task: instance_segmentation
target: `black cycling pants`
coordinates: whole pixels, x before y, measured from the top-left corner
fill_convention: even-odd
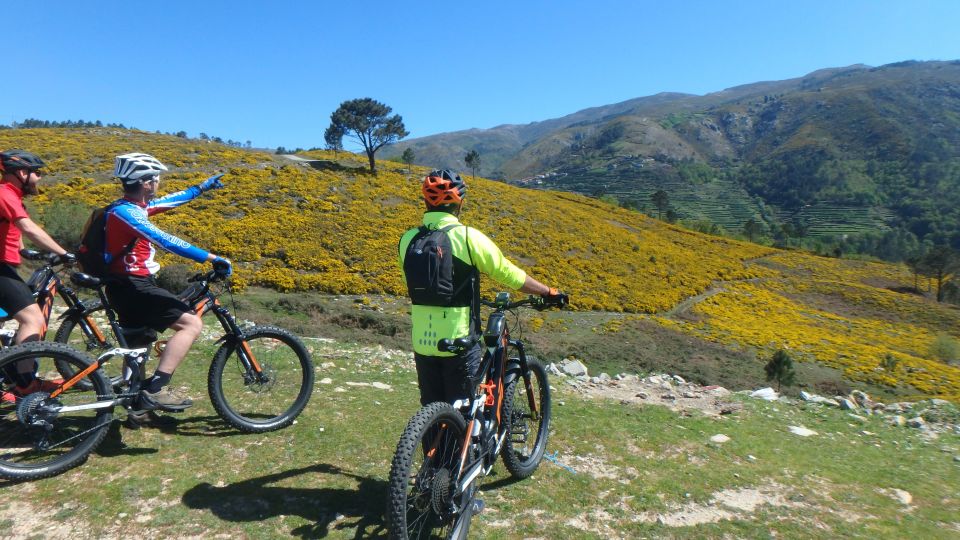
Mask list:
[[[420,393],[420,400],[422,406],[437,401],[452,403],[459,399],[465,399],[471,396],[478,381],[478,371],[482,358],[482,348],[479,342],[462,354],[450,357],[430,356],[414,354]]]

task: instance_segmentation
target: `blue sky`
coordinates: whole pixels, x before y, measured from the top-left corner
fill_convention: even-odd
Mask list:
[[[388,104],[402,116],[412,137],[456,130],[546,120],[587,108],[667,91],[703,94],[750,82],[798,77],[821,68],[859,64],[878,65],[905,60],[960,60],[960,1],[626,1],[554,1],[410,2],[179,1],[5,0],[3,48],[5,75],[0,91],[0,124],[31,118],[103,120],[148,130],[200,132],[271,148],[321,146],[331,112],[344,100],[368,96]],[[15,76],[19,64],[25,76]]]

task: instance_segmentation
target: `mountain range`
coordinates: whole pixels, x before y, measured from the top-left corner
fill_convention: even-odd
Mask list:
[[[419,165],[465,169],[463,158],[470,149],[479,152],[482,164],[476,174],[523,185],[615,197],[621,204],[652,212],[651,194],[661,189],[668,194],[675,217],[692,222],[711,223],[737,232],[749,218],[758,221],[772,237],[787,231],[834,241],[883,236],[901,244],[889,258],[899,258],[919,242],[960,244],[960,61],[908,61],[876,67],[861,65],[820,70],[795,79],[743,85],[702,96],[677,93],[663,93],[581,111],[559,118],[523,125],[508,125],[446,133],[403,141],[384,150],[383,157],[392,158],[411,147]]]

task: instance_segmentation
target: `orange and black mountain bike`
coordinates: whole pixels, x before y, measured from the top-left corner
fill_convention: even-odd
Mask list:
[[[491,471],[499,455],[512,476],[519,479],[527,478],[536,470],[545,453],[551,416],[550,389],[545,368],[538,360],[527,355],[522,340],[511,338],[506,316],[508,311],[524,306],[543,307],[566,304],[565,294],[552,305],[537,296],[511,303],[509,293],[499,293],[494,302],[482,302],[495,309],[490,315],[482,338],[486,349],[479,371],[484,379],[470,399],[453,403],[437,402],[426,405],[409,421],[398,444],[389,476],[387,516],[390,537],[400,539],[447,538],[466,539],[472,517],[480,508],[476,496],[481,478]],[[458,353],[473,345],[470,337],[454,340],[441,339],[437,346],[442,351]]]
[[[0,403],[0,478],[27,480],[55,475],[81,463],[103,441],[117,405],[133,412],[139,410],[137,400],[155,333],[149,329],[121,328],[106,297],[100,279],[81,273],[74,273],[71,278],[74,284],[96,290],[118,346],[102,352],[96,359],[63,343],[41,341],[12,346],[0,352],[0,373],[32,361],[34,374],[46,380],[62,380],[51,390],[19,395],[11,381],[2,381],[0,388],[4,398]],[[313,387],[314,373],[311,355],[300,339],[286,330],[269,326],[241,328],[231,313],[218,301],[223,288],[213,289],[212,285],[223,281],[223,276],[212,272],[193,276],[191,286],[180,295],[198,314],[213,313],[224,330],[208,373],[208,392],[215,409],[226,422],[245,432],[266,432],[289,426],[308,404]],[[114,357],[121,357],[122,375],[115,382],[105,375],[104,366]]]

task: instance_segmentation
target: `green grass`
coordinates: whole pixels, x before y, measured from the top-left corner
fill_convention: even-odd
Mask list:
[[[914,429],[889,427],[874,417],[861,424],[841,411],[747,400],[743,411],[731,417],[682,416],[663,408],[581,398],[564,381],[554,379],[554,418],[548,452],[575,473],[546,459],[531,480],[512,482],[500,464],[485,481],[483,495],[488,509],[476,519],[472,530],[476,538],[715,537],[778,537],[943,538],[955,535],[960,507],[960,466],[952,459],[960,450],[960,437],[954,434],[929,442]],[[196,401],[173,431],[116,429],[88,462],[62,476],[26,484],[3,484],[5,494],[17,494],[0,503],[0,531],[9,536],[17,525],[6,514],[15,500],[50,514],[46,520],[69,524],[74,537],[100,537],[121,534],[148,537],[194,536],[335,538],[382,537],[387,475],[394,448],[407,420],[417,410],[417,392],[410,354],[375,345],[339,344],[309,339],[317,368],[317,388],[307,409],[293,426],[275,433],[244,436],[225,425],[215,414],[206,395],[206,372],[214,348],[208,339],[192,352],[173,379]],[[662,526],[652,518],[706,505],[726,489],[778,492],[780,504],[757,506],[753,511],[731,512],[731,519],[686,526]],[[877,490],[908,490],[915,500],[909,510]],[[787,425],[803,425],[820,433],[806,439],[787,433]],[[389,383],[389,392],[346,383]],[[709,442],[710,435],[724,433],[732,439],[723,445]]]

